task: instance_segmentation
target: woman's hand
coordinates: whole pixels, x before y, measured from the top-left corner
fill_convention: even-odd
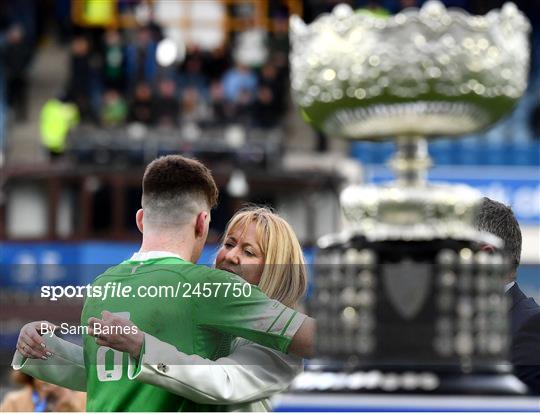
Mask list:
[[[47,334],[52,334],[57,328],[57,326],[47,321],[35,321],[27,324],[22,327],[17,342],[17,350],[25,357],[35,359],[40,358],[45,360],[53,354],[46,348],[42,335]]]
[[[142,345],[144,341],[144,333],[140,330],[129,320],[113,314],[107,311],[102,311],[102,320],[92,317],[87,320],[89,325],[88,334],[95,337],[97,345],[104,346],[120,351],[129,353],[135,360],[139,358]]]

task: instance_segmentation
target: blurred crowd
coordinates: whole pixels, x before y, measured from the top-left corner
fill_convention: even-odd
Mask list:
[[[187,45],[184,60],[165,67],[161,65],[156,56],[158,45],[164,38],[161,28],[153,23],[130,30],[86,30],[75,33],[70,41],[70,75],[61,99],[75,103],[79,111],[81,121],[109,127],[120,126],[128,122],[136,122],[151,126],[177,126],[181,123],[190,122],[203,126],[230,123],[236,123],[263,128],[274,127],[285,110],[288,72],[286,53],[270,53],[269,58],[261,67],[254,68],[233,60],[229,45],[224,45],[209,51],[203,51],[195,45]]]
[[[121,28],[82,28],[74,23],[72,10],[75,1],[67,0],[52,0],[45,2],[30,0],[0,1],[0,166],[6,139],[6,116],[8,106],[13,109],[12,121],[26,121],[28,114],[28,74],[38,42],[54,32],[59,42],[69,50],[69,71],[65,84],[43,107],[40,124],[44,146],[53,152],[61,153],[68,130],[80,122],[108,128],[134,123],[155,127],[195,126],[201,128],[235,123],[246,127],[271,128],[279,125],[287,109],[289,85],[288,78],[288,11],[284,1],[269,2],[268,16],[271,29],[266,39],[267,59],[254,65],[235,58],[238,47],[236,33],[227,33],[226,42],[212,50],[201,49],[195,44],[178,45],[181,58],[167,65],[157,59],[159,46],[168,35],[151,17],[145,25],[128,25]],[[305,0],[300,3],[304,19],[309,23],[322,13],[331,11],[336,4],[345,2],[358,9],[384,17],[408,7],[419,7],[424,0]],[[540,83],[540,20],[540,2],[518,2],[518,6],[531,18],[533,46],[531,85]],[[462,7],[473,13],[483,14],[493,7],[501,7],[499,0],[443,0],[448,7]],[[146,0],[116,0],[119,15],[134,15],[137,6]],[[531,117],[531,127],[537,136],[540,127],[536,117]],[[540,109],[540,93],[536,92],[534,97],[535,115]],[[242,14],[239,2],[227,12]],[[326,145],[321,135],[319,149],[324,152]]]

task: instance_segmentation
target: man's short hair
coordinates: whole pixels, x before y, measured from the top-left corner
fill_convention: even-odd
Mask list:
[[[203,209],[210,209],[216,206],[219,192],[209,169],[197,160],[191,159],[178,155],[168,155],[156,159],[147,166],[143,178],[143,185],[142,206],[145,212],[145,220],[155,223],[168,224],[185,224],[189,219]]]
[[[513,268],[516,270],[520,262],[522,243],[522,234],[517,220],[512,212],[511,208],[499,202],[484,197],[476,217],[475,222],[476,226],[479,230],[488,232],[497,236],[502,239],[505,245],[505,250],[510,256],[513,262]]]

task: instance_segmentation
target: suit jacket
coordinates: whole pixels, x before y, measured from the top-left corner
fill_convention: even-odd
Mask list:
[[[517,283],[509,289],[507,293],[511,299],[510,317],[511,323],[511,335],[512,339],[510,353],[515,375],[528,386],[533,394],[540,394],[540,307],[533,299],[524,295]]]

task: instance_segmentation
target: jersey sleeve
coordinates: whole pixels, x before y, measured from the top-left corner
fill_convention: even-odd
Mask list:
[[[132,379],[157,386],[201,404],[238,404],[270,397],[270,396],[287,388],[298,373],[302,371],[303,363],[301,358],[288,355],[260,345],[244,341],[239,344],[229,356],[214,361],[195,355],[188,355],[178,350],[173,346],[145,333],[145,348],[139,361],[141,368]]]
[[[194,301],[196,322],[199,327],[213,329],[220,332],[247,339],[258,344],[286,353],[295,334],[305,320],[306,315],[287,307],[276,300],[269,299],[259,288],[246,282],[238,276],[224,271],[209,269],[203,282],[212,284],[213,293],[212,297],[206,298],[202,297]],[[219,283],[219,290],[215,292]]]

